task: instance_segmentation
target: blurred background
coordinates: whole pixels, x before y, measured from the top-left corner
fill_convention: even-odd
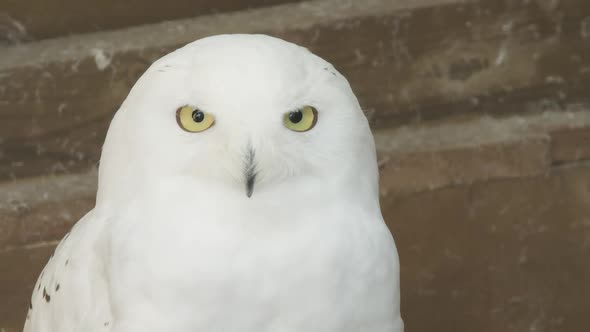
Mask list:
[[[590,8],[589,0],[325,0],[307,1],[285,0],[83,0],[0,0],[0,332],[20,331],[34,281],[57,242],[80,216],[93,207],[100,150],[110,119],[138,77],[153,60],[193,40],[219,33],[267,33],[305,46],[332,63],[348,78],[374,128],[381,171],[381,193],[383,214],[397,242],[401,260],[402,309],[407,332],[502,331],[587,331],[590,324]]]

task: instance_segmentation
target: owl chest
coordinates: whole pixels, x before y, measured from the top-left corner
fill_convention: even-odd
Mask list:
[[[332,312],[340,307],[343,312],[355,311],[349,304],[373,301],[381,290],[379,285],[386,277],[389,257],[380,255],[380,242],[387,238],[376,232],[370,231],[355,219],[352,213],[335,216],[328,213],[323,217],[300,215],[294,217],[234,211],[226,211],[208,214],[208,220],[196,219],[189,211],[177,212],[168,221],[167,227],[158,227],[156,222],[145,222],[142,227],[118,234],[126,234],[125,239],[115,239],[112,272],[117,283],[115,292],[128,295],[119,299],[124,302],[149,298],[148,306],[155,312],[186,310],[190,308],[199,309],[200,315],[192,324],[198,324],[203,320],[222,321],[219,308],[235,312],[242,324],[256,324],[253,320],[269,321],[286,313],[306,307],[310,315],[316,315],[330,308]]]
[[[146,276],[160,274],[160,278],[167,278],[180,284],[184,281],[188,284],[210,286],[208,284],[239,281],[255,283],[268,278],[281,278],[284,283],[298,275],[308,274],[306,278],[331,272],[343,272],[348,262],[352,264],[355,259],[361,259],[362,251],[368,244],[360,243],[363,239],[353,234],[359,230],[350,229],[351,225],[341,224],[326,217],[318,220],[308,217],[273,219],[266,215],[248,215],[244,213],[226,213],[222,216],[211,216],[209,220],[199,220],[188,214],[181,215],[167,223],[166,227],[147,225],[127,234],[122,245],[117,250],[127,263],[136,264],[138,269],[143,269]],[[230,223],[221,220],[232,220]]]

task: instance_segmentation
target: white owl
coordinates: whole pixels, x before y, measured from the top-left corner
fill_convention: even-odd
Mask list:
[[[61,242],[36,283],[24,332],[148,332],[152,331],[197,332],[403,332],[399,301],[399,264],[395,243],[383,220],[378,200],[378,172],[373,139],[366,119],[346,79],[327,62],[299,46],[265,35],[223,35],[198,40],[156,61],[138,81],[112,121],[102,152],[96,205]]]

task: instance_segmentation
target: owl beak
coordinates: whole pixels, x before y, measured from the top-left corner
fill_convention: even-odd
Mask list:
[[[245,163],[244,173],[246,186],[246,194],[249,199],[252,196],[254,188],[256,177],[255,151],[250,147],[249,147],[246,154]]]
[[[255,180],[256,175],[254,174],[252,175],[247,177],[246,188],[246,194],[249,199],[252,196],[254,188]]]

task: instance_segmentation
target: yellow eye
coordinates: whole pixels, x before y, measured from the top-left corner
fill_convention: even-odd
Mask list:
[[[298,132],[304,132],[309,130],[313,128],[317,122],[318,114],[317,110],[311,106],[306,106],[298,110],[290,112],[285,114],[283,120],[284,125],[289,129]]]
[[[190,106],[183,106],[178,109],[176,114],[176,118],[178,123],[180,127],[186,131],[191,132],[201,132],[206,130],[214,124],[215,120],[214,116],[210,114]]]

